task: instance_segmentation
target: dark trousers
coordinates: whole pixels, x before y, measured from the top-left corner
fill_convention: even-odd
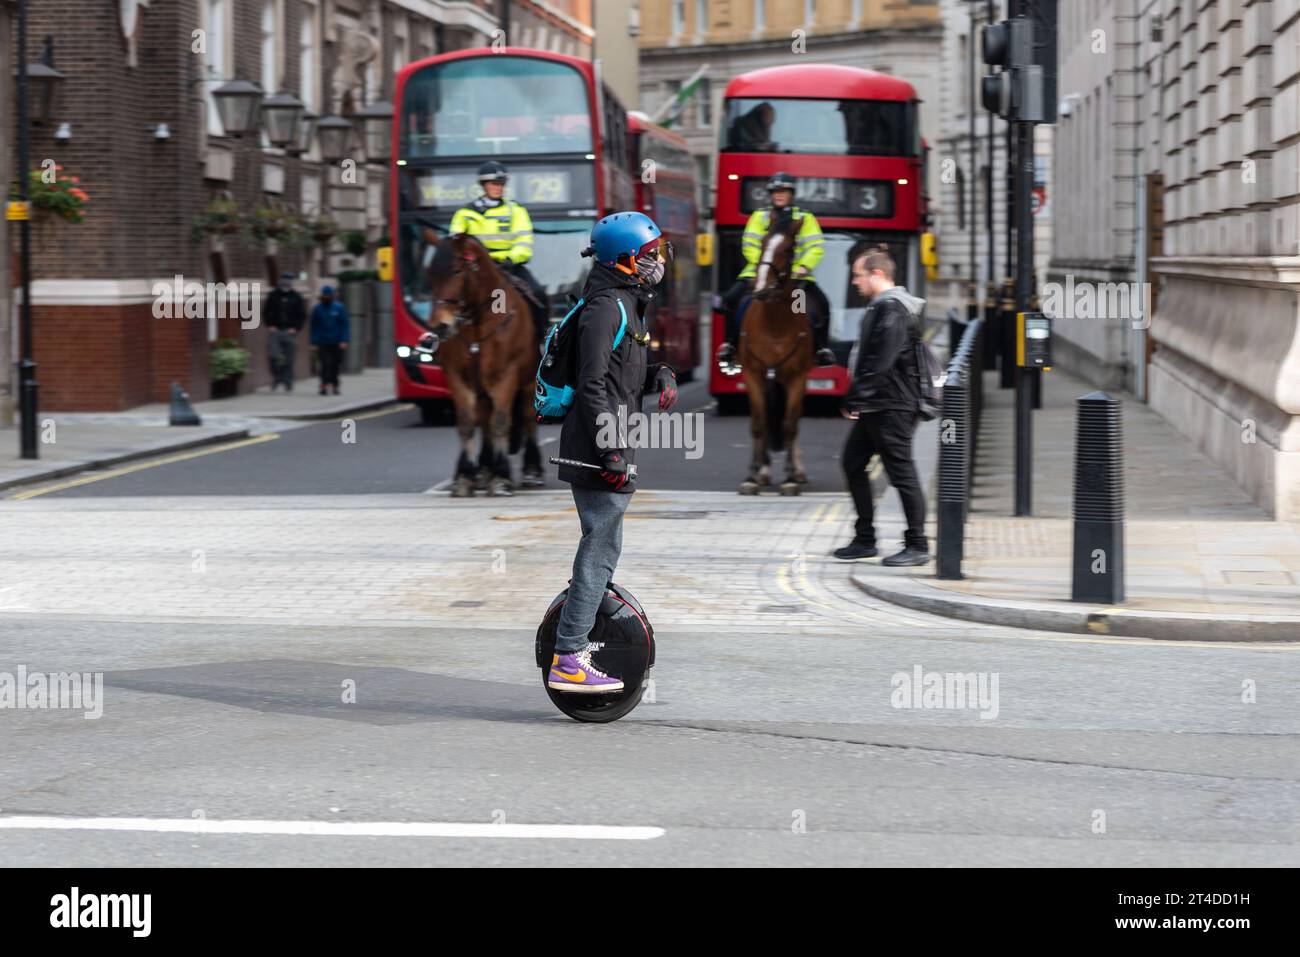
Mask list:
[[[507,261],[501,265],[504,269],[523,282],[529,289],[536,301],[527,300],[540,340],[544,338],[549,328],[549,317],[548,298],[545,289],[527,267],[522,264],[514,264]]]
[[[829,304],[825,294],[815,282],[801,281],[798,287],[805,292],[807,309],[813,333],[815,349],[825,348],[828,340]],[[726,321],[726,341],[734,346],[738,344],[739,327],[741,317],[740,306],[744,297],[752,291],[754,279],[738,279],[720,296]]]
[[[320,344],[318,348],[320,382],[321,386],[339,386],[339,374],[342,358],[342,349],[340,344]]]
[[[924,528],[925,514],[925,501],[912,455],[912,440],[918,421],[917,413],[898,411],[863,412],[853,424],[843,450],[842,463],[858,515],[855,527],[855,540],[866,545],[875,545],[874,508],[869,477],[866,468],[873,454],[880,454],[885,473],[900,496],[907,524],[904,540],[906,545],[924,551],[929,550]]]
[[[268,332],[268,356],[273,386],[280,384],[292,389],[297,340],[296,335],[286,330],[272,327]]]

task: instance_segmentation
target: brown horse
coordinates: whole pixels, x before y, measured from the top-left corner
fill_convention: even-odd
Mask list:
[[[524,438],[523,487],[536,487],[543,484],[540,452],[536,442],[537,422],[530,409],[533,384],[540,348],[527,302],[492,259],[483,244],[465,233],[441,240],[432,229],[423,230],[432,254],[426,261],[433,306],[429,323],[438,339],[437,357],[451,390],[461,448],[452,488],[453,497],[473,496],[479,471],[486,472],[486,490],[493,495],[512,495],[514,483],[506,450],[514,454]],[[473,453],[476,428],[482,434],[477,470]]]
[[[752,297],[742,316],[738,354],[749,399],[750,427],[753,449],[750,471],[738,490],[742,494],[758,494],[760,487],[771,484],[770,451],[786,450],[786,476],[779,489],[782,495],[799,495],[800,485],[807,482],[797,438],[808,376],[814,361],[812,332],[807,313],[807,293],[797,286],[792,267],[799,222],[792,218],[784,224],[775,219],[763,243]]]

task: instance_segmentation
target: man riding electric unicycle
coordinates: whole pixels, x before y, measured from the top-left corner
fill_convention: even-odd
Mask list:
[[[672,408],[677,396],[675,372],[665,364],[648,365],[646,310],[672,252],[656,224],[641,212],[618,212],[601,219],[592,230],[590,247],[583,253],[596,259],[579,302],[548,335],[538,373],[535,404],[540,417],[562,420],[559,479],[569,483],[582,529],[569,587],[552,602],[537,636],[537,656],[549,696],[564,713],[584,721],[610,721],[629,713],[639,703],[654,656],[653,633],[636,598],[611,580],[621,554],[623,518],[636,485],[635,450],[620,432],[634,412],[640,413],[643,393],[658,391],[660,411]]]

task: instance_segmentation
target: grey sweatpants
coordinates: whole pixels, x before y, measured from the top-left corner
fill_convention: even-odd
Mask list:
[[[611,581],[621,553],[623,518],[633,494],[586,488],[574,484],[571,488],[580,521],[582,535],[574,560],[568,598],[561,612],[557,629],[556,654],[574,654],[585,647],[607,585]]]

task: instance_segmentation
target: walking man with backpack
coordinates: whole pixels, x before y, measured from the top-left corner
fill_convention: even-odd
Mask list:
[[[918,352],[924,302],[894,283],[895,264],[885,247],[876,247],[857,257],[853,265],[853,284],[869,304],[861,323],[853,380],[842,407],[842,414],[854,422],[842,453],[842,463],[858,515],[853,542],[832,553],[839,560],[856,561],[877,556],[873,500],[867,467],[874,454],[879,454],[888,479],[900,495],[907,524],[902,550],[881,560],[887,566],[919,566],[932,561],[925,533],[925,499],[912,454],[912,440],[922,409]]]
[[[642,395],[650,390],[659,392],[659,410],[670,410],[677,398],[675,372],[665,364],[648,365],[645,311],[672,251],[654,222],[641,212],[620,212],[601,219],[592,230],[589,254],[596,258],[577,310],[564,321],[577,324],[573,329],[556,328],[551,335],[575,335],[567,344],[573,352],[573,405],[564,416],[560,441],[561,458],[602,465],[602,471],[561,464],[558,477],[571,485],[582,533],[574,560],[568,596],[558,623],[555,653],[547,686],[561,692],[616,692],[624,688],[617,676],[607,676],[593,667],[588,637],[621,553],[623,518],[635,486],[634,451],[611,425],[641,412]]]

